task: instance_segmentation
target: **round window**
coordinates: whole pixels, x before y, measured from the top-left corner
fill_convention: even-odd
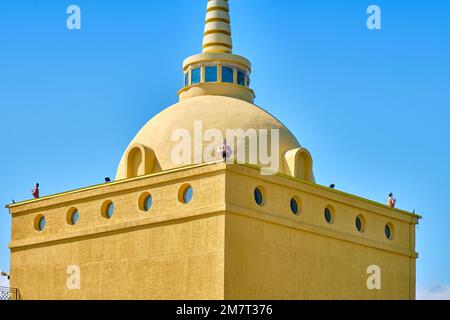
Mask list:
[[[109,219],[110,218],[113,216],[115,209],[115,207],[113,203],[110,203],[107,207],[106,211],[106,215]]]
[[[193,189],[190,185],[186,184],[180,188],[179,195],[179,201],[185,204],[187,204],[191,202],[193,198]]]
[[[333,209],[330,207],[326,207],[324,213],[325,219],[328,224],[332,224],[333,222]]]
[[[72,225],[76,225],[78,223],[79,217],[79,213],[77,209],[73,208],[69,210],[67,218],[67,222]]]
[[[35,222],[35,229],[40,232],[41,232],[45,229],[46,225],[46,218],[42,215],[40,215],[36,217]]]
[[[145,193],[143,193],[139,198],[139,203],[138,201],[139,209],[145,212],[147,212],[151,210],[153,203],[153,199],[151,194],[147,192]]]
[[[258,187],[259,188],[255,188],[254,193],[254,199],[257,205],[262,206],[264,201],[263,196],[262,190]]]
[[[292,198],[290,202],[290,204],[291,212],[295,215],[299,215],[299,207],[298,200],[294,198]]]
[[[385,229],[385,233],[386,237],[388,240],[392,240],[393,236],[393,229],[392,225],[388,223],[387,225],[386,223]]]
[[[149,211],[151,209],[152,205],[152,197],[153,196],[149,195],[145,198],[144,203],[144,207],[143,205],[144,211]]]
[[[105,201],[102,207],[102,214],[104,218],[108,219],[112,218],[115,212],[115,206],[113,202],[111,201]]]
[[[192,187],[189,187],[185,190],[183,198],[184,203],[188,203],[192,201],[193,195],[193,191]]]
[[[358,232],[363,233],[365,230],[365,220],[363,216],[361,215],[360,215],[356,217],[355,221],[355,225]]]

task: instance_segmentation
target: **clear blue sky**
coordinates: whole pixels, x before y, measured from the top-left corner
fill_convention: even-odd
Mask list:
[[[323,184],[335,183],[339,189],[384,203],[389,192],[395,192],[400,208],[416,212],[424,216],[418,228],[417,249],[420,253],[417,268],[418,286],[441,292],[450,285],[450,224],[448,202],[450,191],[450,5],[448,0],[410,1],[240,0],[231,0],[234,52],[245,56],[253,62],[252,86],[257,95],[256,102],[280,119],[312,153],[317,182]],[[138,130],[154,115],[177,101],[176,91],[182,86],[181,64],[185,57],[200,52],[206,0],[139,1],[127,0],[92,1],[84,0],[1,0],[0,5],[0,205],[0,268],[9,270],[10,217],[3,204],[28,198],[34,182],[40,181],[42,194],[50,194],[102,182],[105,176],[113,177],[121,155]],[[82,12],[82,31],[69,31],[66,27],[66,7],[71,4],[80,5]],[[366,9],[372,3],[382,8],[382,31],[369,31],[366,27]]]

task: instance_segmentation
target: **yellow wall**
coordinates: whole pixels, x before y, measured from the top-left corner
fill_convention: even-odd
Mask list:
[[[278,176],[260,177],[256,175],[254,169],[243,167],[231,167],[227,175],[227,196],[225,275],[225,299],[415,299],[415,227],[417,217],[338,192],[306,183],[301,183]],[[367,268],[372,265],[378,265],[381,269],[381,290],[368,290],[366,282],[368,278]],[[263,191],[265,200],[263,206],[259,207],[253,200],[253,189],[259,185]],[[290,200],[294,197],[301,203],[302,208],[298,217],[290,211]],[[333,224],[328,224],[324,217],[324,208],[333,205],[335,215]],[[366,221],[365,233],[360,233],[355,226],[355,217],[362,214]],[[394,236],[392,240],[387,239],[384,232],[385,223],[391,223],[394,227]]]
[[[415,289],[415,226],[418,216],[282,175],[263,176],[253,167],[214,163],[178,169],[162,173],[108,184],[12,205],[11,286],[19,289],[24,299],[237,299],[245,298],[267,299],[331,299],[344,298],[371,299],[413,299]],[[366,286],[366,268],[374,263],[382,268],[382,291],[369,291]],[[81,266],[81,291],[66,289],[67,266],[75,264]],[[193,188],[195,194],[191,203],[183,205],[178,198],[179,189],[188,182]],[[112,220],[105,219],[99,210],[105,200],[112,200],[117,208]],[[153,209],[146,213],[139,209],[139,198],[145,191],[153,195]],[[261,208],[253,202],[253,190],[257,185],[262,187],[266,201]],[[323,210],[328,205],[335,207],[335,221],[331,226],[324,223]],[[66,214],[73,207],[78,209],[81,218],[75,227],[67,223]],[[355,230],[354,220],[359,213],[366,217],[366,231],[362,235]],[[303,203],[299,217],[290,212],[289,201],[293,195]],[[41,214],[46,216],[47,226],[43,233],[34,230],[34,219]],[[385,223],[392,223],[395,231],[393,240],[387,240],[383,233]]]
[[[224,192],[221,187],[224,183],[224,175],[201,166],[197,169],[176,172],[122,183],[114,183],[89,190],[31,202],[21,206],[11,208],[12,215],[11,286],[19,289],[23,299],[223,299],[224,249]],[[69,265],[79,265],[81,270],[81,290],[68,290],[65,285],[68,277],[66,272]],[[185,205],[178,202],[178,189],[185,183],[190,183],[194,189],[194,197],[192,203]],[[138,197],[145,192],[150,192],[154,198],[152,210],[146,213],[138,208]],[[100,209],[104,200],[112,200],[116,206],[116,212],[109,221],[101,215]],[[66,212],[75,206],[80,214],[79,222],[75,227],[66,223]],[[47,226],[43,232],[36,231],[32,225],[37,214],[45,214]]]
[[[229,214],[226,220],[226,268],[225,297],[232,299],[414,299],[414,284],[410,280],[410,263],[412,259],[404,256],[326,237],[288,227],[280,227],[275,224],[252,218]],[[382,271],[382,290],[368,290],[366,283],[369,276],[366,272],[369,265],[379,265]]]
[[[12,286],[20,288],[23,299],[212,299],[223,298],[223,215],[219,215],[191,221],[176,222],[166,225],[144,227],[131,231],[107,234],[97,238],[87,237],[72,241],[68,240],[54,245],[12,252]],[[65,285],[68,277],[66,273],[68,265],[80,265],[81,277],[81,290],[68,290]]]

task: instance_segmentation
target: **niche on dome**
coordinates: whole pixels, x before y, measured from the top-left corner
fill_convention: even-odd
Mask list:
[[[296,178],[314,183],[315,181],[312,168],[313,164],[312,156],[308,150],[304,148],[298,148],[289,151],[285,153],[284,158],[285,163],[286,173]]]
[[[155,155],[153,151],[140,144],[133,144],[129,149],[126,156],[126,162],[127,178],[131,178],[146,175],[153,173],[154,169],[155,161]]]

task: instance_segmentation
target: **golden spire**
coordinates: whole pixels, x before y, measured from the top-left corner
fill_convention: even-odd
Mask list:
[[[230,22],[229,7],[228,0],[208,0],[203,43],[203,53],[217,52],[226,53],[232,53],[232,43]]]

